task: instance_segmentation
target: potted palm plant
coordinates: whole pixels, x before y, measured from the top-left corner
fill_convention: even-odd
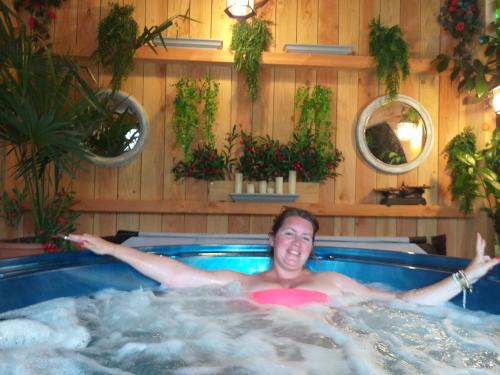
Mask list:
[[[100,104],[96,91],[91,88],[82,77],[79,67],[70,57],[55,55],[36,33],[30,33],[22,21],[4,2],[0,0],[0,147],[4,147],[8,155],[12,154],[15,160],[15,165],[10,172],[14,175],[25,192],[27,209],[31,212],[34,230],[33,235],[34,242],[44,244],[46,249],[70,246],[61,239],[61,235],[75,230],[74,225],[76,214],[68,210],[73,201],[71,185],[76,167],[80,167],[80,162],[87,158],[88,153],[83,141],[83,121],[92,121],[82,113],[88,113],[89,106],[99,108]],[[75,90],[79,99],[74,99]]]

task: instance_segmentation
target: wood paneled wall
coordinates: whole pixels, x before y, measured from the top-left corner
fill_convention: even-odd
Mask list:
[[[216,132],[219,147],[233,124],[256,134],[267,134],[286,142],[292,133],[294,121],[293,104],[295,91],[299,86],[321,84],[332,88],[332,121],[335,125],[334,140],[345,156],[339,169],[340,177],[320,185],[320,203],[326,208],[338,204],[377,203],[373,188],[392,187],[402,184],[425,184],[432,187],[425,193],[429,204],[449,206],[453,204],[448,190],[449,178],[444,170],[445,162],[442,151],[446,143],[467,125],[474,129],[481,145],[489,139],[494,126],[493,112],[482,104],[465,105],[447,76],[440,76],[432,72],[412,74],[399,91],[420,101],[430,113],[434,124],[435,140],[430,156],[419,168],[398,176],[376,172],[356,152],[354,129],[359,112],[382,92],[372,70],[338,70],[264,66],[260,78],[260,95],[254,104],[249,101],[243,77],[229,65],[152,62],[136,62],[134,71],[121,88],[141,101],[150,118],[151,135],[142,156],[123,168],[109,169],[88,166],[86,172],[79,175],[74,187],[79,199],[146,200],[207,200],[207,185],[204,181],[175,182],[170,170],[181,153],[174,148],[172,121],[174,85],[181,76],[200,77],[207,74],[220,84],[219,105]],[[350,44],[358,55],[368,55],[369,22],[378,16],[385,25],[399,24],[410,47],[412,57],[434,58],[440,51],[451,51],[452,43],[440,28],[436,19],[441,5],[439,0],[271,0],[258,11],[258,15],[273,22],[272,30],[274,39],[271,51],[281,51],[286,42]],[[472,257],[476,230],[482,232],[492,242],[491,224],[481,214],[467,219],[344,217],[321,217],[321,234],[336,235],[430,236],[446,233],[448,255]],[[79,230],[104,235],[114,234],[117,229],[149,231],[257,233],[267,233],[273,217],[264,215],[247,215],[243,213],[237,215],[201,214],[85,213],[79,218]],[[170,35],[223,39],[224,49],[230,45],[232,20],[224,14],[226,0],[125,0],[135,6],[135,17],[140,27],[159,24],[168,17],[185,12],[189,7],[191,17],[201,22],[178,21],[169,31]],[[61,51],[94,50],[98,21],[109,11],[108,0],[67,0],[59,11],[53,31],[54,46]],[[98,66],[91,66],[103,86],[109,81],[109,73]],[[14,183],[7,178],[6,187]]]

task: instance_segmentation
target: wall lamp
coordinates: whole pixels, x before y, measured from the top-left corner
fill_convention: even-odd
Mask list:
[[[493,94],[492,105],[496,114],[496,129],[500,130],[500,85],[493,89]]]
[[[256,14],[255,10],[266,4],[269,0],[264,0],[257,2],[253,0],[227,0],[226,5],[225,12],[229,17],[237,19],[242,20],[255,16]]]

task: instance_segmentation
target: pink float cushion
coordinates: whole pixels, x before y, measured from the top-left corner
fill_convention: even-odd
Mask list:
[[[278,288],[274,289],[271,289],[255,291],[251,293],[251,297],[255,302],[263,304],[273,304],[282,305],[290,307],[310,303],[322,303],[327,302],[328,296],[324,293],[317,291],[302,289],[297,289]]]

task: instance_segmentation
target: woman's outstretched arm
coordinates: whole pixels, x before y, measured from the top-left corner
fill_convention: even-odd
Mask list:
[[[463,287],[471,286],[496,265],[500,263],[500,258],[491,259],[490,257],[484,254],[485,248],[485,241],[478,233],[476,245],[476,256],[462,273],[455,276],[451,276],[431,285],[422,288],[399,292],[388,291],[376,288],[372,288],[358,282],[346,276],[337,274],[333,274],[333,282],[345,293],[364,298],[373,299],[386,299],[386,300],[399,298],[409,302],[426,305],[439,305],[448,301],[461,292]]]
[[[126,246],[109,242],[99,237],[88,234],[76,235],[78,234],[69,234],[68,240],[79,243],[83,247],[99,255],[110,255],[128,264],[141,273],[167,286],[176,288],[189,287],[195,287],[205,285],[221,285],[236,281],[242,281],[246,276],[229,270],[215,271],[208,271],[189,266],[171,258],[143,252]]]
[[[463,270],[461,275],[457,273],[455,276],[451,276],[429,286],[404,292],[399,295],[404,300],[421,304],[436,305],[442,304],[451,299],[461,292],[463,288],[470,287],[486,274],[490,270],[495,266],[500,264],[500,258],[491,258],[485,254],[485,250],[486,242],[478,232],[476,244],[476,256],[467,267]]]

